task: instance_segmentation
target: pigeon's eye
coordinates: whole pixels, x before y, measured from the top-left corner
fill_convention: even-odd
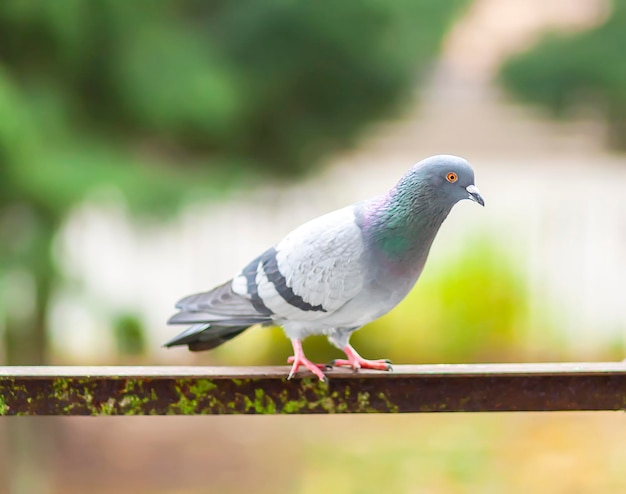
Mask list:
[[[457,174],[453,172],[449,172],[446,176],[447,181],[451,183],[457,182],[458,178]]]

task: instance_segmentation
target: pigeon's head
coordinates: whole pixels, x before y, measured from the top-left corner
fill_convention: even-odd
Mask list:
[[[465,159],[451,155],[437,155],[425,159],[416,164],[404,178],[428,190],[432,200],[445,204],[452,205],[463,199],[469,199],[483,206],[484,202],[474,182],[474,172],[471,166]]]

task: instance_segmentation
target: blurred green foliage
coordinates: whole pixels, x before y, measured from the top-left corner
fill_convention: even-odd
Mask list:
[[[9,77],[20,86],[20,91],[44,111],[57,111],[54,117],[82,130],[133,143],[146,142],[165,152],[188,160],[188,155],[210,156],[209,166],[217,157],[286,174],[303,171],[328,152],[347,143],[368,121],[387,115],[410,92],[436,54],[442,35],[465,0],[442,2],[435,0],[345,0],[330,7],[324,3],[283,0],[251,1],[151,0],[121,1],[40,0],[7,2],[0,5],[0,57]]]
[[[114,334],[117,350],[119,356],[141,356],[146,353],[147,345],[145,334],[145,329],[141,319],[137,316],[129,314],[123,314],[116,318],[113,324],[114,328]]]
[[[59,277],[51,255],[53,237],[70,209],[95,187],[110,186],[120,189],[133,209],[150,213],[171,211],[186,198],[218,194],[232,185],[252,184],[265,175],[294,176],[315,168],[327,153],[350,144],[362,127],[399,109],[435,57],[447,27],[467,1],[409,0],[347,0],[332,4],[286,0],[253,1],[149,0],[122,1],[116,0],[15,0],[0,3],[0,276],[8,270],[27,272],[35,279],[35,292],[18,295],[35,300],[32,321],[15,323],[10,307],[0,307],[7,321],[10,362],[39,363],[44,361],[48,303]]]
[[[609,126],[609,145],[615,149],[626,150],[626,58],[623,51],[626,40],[626,2],[612,2],[612,15],[601,25],[585,32],[565,35],[550,34],[528,51],[512,57],[501,67],[500,78],[504,85],[521,99],[545,107],[558,117],[565,117],[575,110],[592,107],[600,111]]]

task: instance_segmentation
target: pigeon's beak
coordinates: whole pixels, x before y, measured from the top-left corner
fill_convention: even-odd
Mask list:
[[[466,187],[466,191],[468,192],[469,196],[468,198],[475,202],[476,202],[482,206],[484,206],[484,201],[481,195],[480,194],[479,189],[473,184]]]

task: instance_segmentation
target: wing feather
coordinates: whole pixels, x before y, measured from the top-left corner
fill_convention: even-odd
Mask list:
[[[289,319],[313,320],[322,318],[337,310],[354,297],[363,289],[364,275],[362,256],[364,248],[361,232],[355,221],[353,207],[348,207],[328,214],[306,223],[289,234],[274,248],[264,255],[275,256],[275,263],[263,260],[257,272],[256,282],[258,287],[258,293],[266,306],[278,317]]]

